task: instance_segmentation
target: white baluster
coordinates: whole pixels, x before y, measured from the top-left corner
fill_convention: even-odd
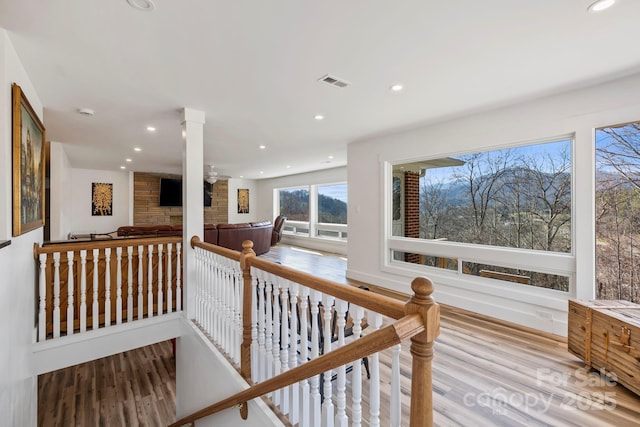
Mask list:
[[[320,292],[313,290],[310,295],[311,305],[310,311],[312,327],[311,332],[311,360],[316,359],[319,355],[320,352],[319,347],[319,306],[322,296]],[[321,402],[322,398],[320,392],[320,375],[315,375],[310,382],[311,404],[310,415],[312,424],[312,427],[319,427],[321,424]]]
[[[172,276],[172,247],[173,247],[172,243],[168,243],[167,246],[167,282],[166,280],[167,286],[167,313],[171,313],[173,310],[172,303],[173,305]]]
[[[143,285],[144,271],[143,267],[144,245],[138,245],[138,296],[137,300],[138,316],[138,320],[142,320],[144,316],[144,306],[143,289]]]
[[[369,398],[370,404],[370,416],[369,425],[373,427],[377,427],[381,424],[379,419],[380,411],[380,385],[379,362],[379,353],[375,353],[371,356],[370,367],[371,376],[370,381],[370,394]],[[375,332],[380,328],[382,322],[382,316],[377,313],[369,312],[369,322]]]
[[[158,293],[157,297],[158,301],[157,306],[158,304],[157,310],[159,316],[163,314],[163,302],[164,304],[163,297],[164,297],[163,290],[163,264],[162,260],[163,248],[163,244],[158,244]]]
[[[280,352],[280,288],[278,283],[274,279],[276,276],[269,274],[270,281],[273,287],[273,335],[272,333],[273,343],[272,347],[273,355],[273,376],[277,376],[281,373]],[[274,403],[279,406],[281,405],[281,390],[275,390],[273,399]]]
[[[99,249],[92,249],[93,263],[93,271],[92,278],[93,290],[92,313],[92,330],[97,330],[99,327],[99,292],[98,294],[99,286]]]
[[[266,363],[266,374],[265,379],[269,379],[273,377],[273,355],[272,351],[273,343],[273,299],[272,294],[273,286],[269,281],[269,277],[267,273],[265,273],[264,282],[265,280],[265,306],[266,310],[265,327],[265,341]]]
[[[104,315],[105,317],[105,327],[110,326],[111,322],[111,289],[110,268],[111,248],[105,248],[105,311]]]
[[[281,372],[286,372],[289,368],[289,312],[288,308],[289,298],[289,280],[278,278],[281,286],[281,322],[280,345],[280,352]],[[287,386],[281,390],[281,409],[282,413],[286,415],[289,414],[290,394],[290,388]]]
[[[335,425],[341,427],[347,427],[348,423],[348,419],[346,413],[346,366],[344,365],[337,368],[336,389],[336,412]],[[335,307],[337,317],[338,339],[338,347],[341,347],[345,345],[346,314],[348,310],[348,302],[341,300],[336,300]],[[354,362],[354,364],[359,364],[359,360]]]
[[[309,331],[308,328],[309,288],[305,286],[301,286],[300,295],[300,331],[300,343],[299,347],[300,351],[300,359],[302,364],[307,362],[309,355],[308,348],[309,344],[308,335]],[[299,423],[300,426],[310,426],[310,389],[309,382],[305,377],[300,384],[300,400]]]
[[[220,297],[221,287],[220,256],[209,252],[204,252],[205,268],[205,277],[203,282],[202,291],[203,297],[202,314],[207,329],[209,333],[219,345],[223,346],[223,339],[222,332],[223,328],[222,319],[223,315],[222,310],[221,295]]]
[[[179,241],[176,245],[176,311],[182,311],[182,300],[181,277],[181,244]]]
[[[392,376],[391,381],[390,404],[390,417],[391,427],[401,427],[401,399],[400,376],[400,359],[401,345],[398,344],[392,347]]]
[[[67,289],[68,293],[67,298],[67,336],[73,335],[74,331],[74,266],[74,251],[67,251],[68,276],[67,283]]]
[[[236,261],[235,278],[235,288],[236,293],[235,297],[236,303],[235,317],[236,335],[236,343],[235,347],[236,351],[236,362],[239,367],[241,360],[241,347],[243,340],[243,294],[244,284],[242,271],[239,264]]]
[[[116,273],[116,324],[122,324],[122,247],[116,247],[116,262],[117,266]]]
[[[53,334],[54,338],[60,337],[60,253],[56,251],[53,255],[54,263],[54,293],[53,326]]]
[[[87,250],[80,250],[81,265],[80,288],[80,332],[86,332],[86,319],[87,315],[86,292],[86,264]]]
[[[252,269],[254,277],[258,280],[257,288],[258,286],[258,320],[257,324],[258,336],[259,362],[258,365],[258,375],[257,382],[263,382],[268,378],[266,374],[267,371],[266,366],[266,360],[267,356],[265,332],[266,324],[266,311],[265,296],[266,288],[262,270]]]
[[[127,250],[127,280],[128,284],[127,293],[127,322],[131,322],[133,319],[133,274],[132,267],[133,247],[128,245]]]
[[[332,385],[331,381],[333,370],[329,370],[324,373],[323,395],[324,399],[322,405],[322,425],[328,427],[333,427],[334,423],[334,407],[332,399]],[[323,318],[324,322],[323,333],[323,355],[331,351],[331,347],[332,331],[331,326],[332,314],[332,310],[335,298],[330,295],[324,295],[323,300]]]
[[[298,359],[297,355],[299,338],[298,333],[298,297],[299,285],[296,283],[292,283],[290,287],[290,326],[289,367],[293,370],[298,364]],[[290,413],[289,418],[293,424],[298,423],[300,410],[300,398],[299,383],[293,383],[290,388]]]
[[[259,355],[258,328],[258,320],[259,318],[258,305],[257,282],[254,275],[254,269],[251,267],[251,273],[252,277],[251,284],[251,343],[250,347],[252,380],[256,384],[259,380],[259,365],[258,361]]]
[[[39,266],[39,306],[38,327],[39,339],[37,340],[41,342],[46,340],[47,329],[46,320],[47,316],[46,309],[46,293],[47,289],[46,276],[46,270],[47,254],[42,252],[39,256],[40,265]]]
[[[352,400],[351,413],[352,427],[360,427],[362,420],[362,365],[361,361],[354,361],[352,372],[352,379],[351,383],[352,387]],[[356,341],[362,335],[362,320],[364,316],[364,310],[360,307],[352,305],[350,310],[353,320],[353,337]]]
[[[147,312],[148,318],[154,317],[153,302],[154,301],[153,294],[153,246],[151,243],[148,247],[148,257],[147,280],[147,303],[148,301]]]

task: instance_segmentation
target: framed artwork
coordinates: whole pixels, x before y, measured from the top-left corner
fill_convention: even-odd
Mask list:
[[[19,86],[15,82],[12,86],[12,127],[13,153],[12,174],[13,184],[12,188],[13,196],[13,236],[17,236],[38,228],[44,226],[45,196],[45,129],[43,125]]]
[[[92,183],[92,201],[91,206],[92,212],[92,216],[112,216],[113,189],[113,183]]]
[[[249,214],[249,189],[237,189],[237,213],[242,214]]]

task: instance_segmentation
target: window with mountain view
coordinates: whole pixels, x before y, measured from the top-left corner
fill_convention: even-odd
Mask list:
[[[287,188],[279,190],[279,210],[280,214],[286,216],[289,221],[309,221],[309,188]]]
[[[322,223],[337,224],[347,224],[347,183],[342,184],[324,185],[317,187],[318,201],[318,222]]]
[[[571,138],[557,140],[498,150],[486,151],[394,165],[392,187],[392,236],[427,239],[431,242],[450,242],[551,252],[562,254],[572,253],[572,183]],[[461,273],[567,291],[569,284],[566,276],[561,277],[502,267],[498,258],[490,265],[468,262],[464,259],[440,258],[431,246],[431,253],[413,254],[402,251],[394,252],[393,259],[449,270],[457,270]]]
[[[596,129],[596,190],[595,197],[596,247],[596,294],[599,299],[622,299],[640,303],[640,126],[640,122]]]
[[[277,190],[279,207],[278,212],[287,217],[284,229],[285,234],[293,234],[298,236],[315,237],[343,240],[347,239],[347,183],[338,183],[336,184],[310,185],[305,187],[287,188]]]

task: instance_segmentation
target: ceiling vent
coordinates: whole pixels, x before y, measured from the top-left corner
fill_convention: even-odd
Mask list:
[[[350,83],[344,80],[334,76],[328,74],[317,80],[319,81],[335,87],[343,88],[349,85],[350,85]]]

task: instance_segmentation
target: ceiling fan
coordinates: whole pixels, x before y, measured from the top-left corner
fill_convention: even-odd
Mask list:
[[[209,170],[207,174],[205,176],[205,181],[208,183],[213,185],[213,184],[219,180],[227,180],[231,178],[231,176],[225,175],[221,175],[216,171],[214,169],[214,165],[212,164],[210,165],[209,166]]]

